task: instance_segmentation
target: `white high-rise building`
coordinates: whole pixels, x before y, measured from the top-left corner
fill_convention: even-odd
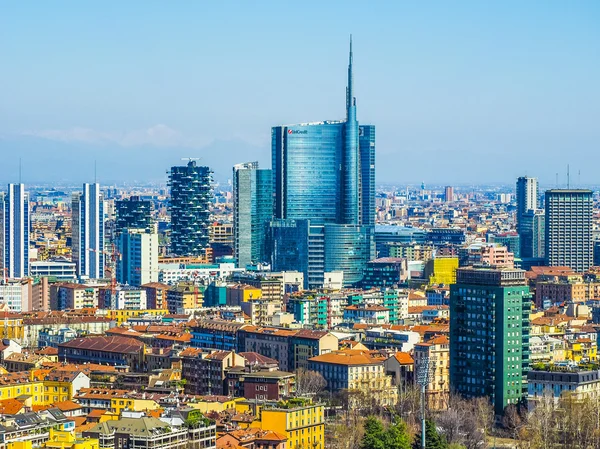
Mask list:
[[[1,277],[8,278],[22,278],[29,275],[29,225],[30,221],[29,200],[29,196],[25,191],[25,185],[20,183],[18,184],[8,184],[8,191],[0,203],[0,255],[1,253],[0,262],[3,272]]]
[[[520,225],[524,214],[531,210],[538,210],[539,206],[538,198],[539,196],[539,187],[537,178],[525,177],[519,177],[516,184],[517,217],[517,231],[520,231]]]
[[[154,230],[150,231],[145,229],[125,229],[119,235],[117,241],[117,248],[119,255],[117,262],[117,282],[124,284],[128,284],[132,286],[140,286],[152,282],[158,282],[158,254],[159,250],[158,239],[158,235]]]
[[[103,278],[105,264],[104,249],[104,199],[98,183],[91,184],[85,183],[83,187],[83,192],[73,194],[72,201],[72,246],[73,260],[76,264],[78,277],[85,277],[93,279]]]

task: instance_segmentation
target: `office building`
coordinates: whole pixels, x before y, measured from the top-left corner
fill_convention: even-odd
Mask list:
[[[344,271],[344,284],[351,285],[361,281],[365,264],[375,257],[374,243],[375,191],[375,127],[371,125],[359,125],[356,115],[356,99],[354,95],[352,46],[350,45],[346,102],[346,119],[341,121],[328,121],[273,127],[272,132],[272,159],[274,194],[274,212],[275,222],[271,237],[271,244],[277,247],[272,253],[272,265],[276,271],[293,270],[303,271],[309,286],[323,285],[324,271]],[[276,258],[280,248],[288,248],[292,244],[281,239],[292,229],[294,234],[304,230],[306,234],[298,236],[303,246],[297,255],[304,259],[296,261],[294,267],[285,267]],[[303,221],[295,226],[292,221]],[[284,256],[289,260],[287,251]]]
[[[578,272],[586,272],[593,264],[593,252],[592,229],[593,206],[592,191],[580,189],[555,189],[546,191],[545,198],[546,223],[545,242],[545,253],[548,266],[567,266]]]
[[[152,202],[148,200],[143,200],[138,196],[131,196],[130,198],[116,201],[115,206],[116,213],[115,228],[117,235],[127,229],[135,229],[152,230],[152,220],[151,216],[152,210]]]
[[[521,217],[529,210],[536,210],[540,207],[538,203],[539,191],[538,182],[537,178],[525,177],[518,177],[516,185],[516,192],[517,210],[516,215],[518,233],[520,230]]]
[[[545,259],[545,239],[546,217],[543,210],[529,210],[522,215],[520,225],[520,244],[521,246],[520,257],[524,259],[528,258]]]
[[[447,202],[453,202],[454,200],[454,191],[452,186],[446,186],[444,192],[444,201]]]
[[[104,239],[105,241],[104,198],[98,183],[84,183],[82,193],[73,193],[72,200],[72,258],[76,265],[78,277],[96,279],[104,277],[105,252]]]
[[[158,282],[159,273],[158,264],[158,254],[159,250],[158,237],[157,233],[152,230],[144,229],[125,228],[117,235],[117,250],[119,254],[117,261],[117,267],[116,276],[119,283],[135,286],[140,286],[152,282]]]
[[[65,259],[61,258],[58,258],[49,260],[30,262],[30,275],[35,278],[38,277],[49,277],[57,280],[58,281],[72,281],[76,280],[77,276],[76,264]]]
[[[515,259],[519,259],[521,256],[521,245],[519,233],[511,232],[501,233],[493,235],[489,235],[488,241],[491,243],[495,243],[499,245],[507,248],[507,250],[513,254]]]
[[[487,397],[492,401],[496,414],[502,414],[506,406],[519,403],[527,397],[527,372],[529,365],[529,313],[531,309],[531,298],[523,270],[469,267],[457,269],[457,282],[450,287],[450,385],[458,393],[466,397]]]
[[[202,256],[209,243],[208,228],[210,224],[210,208],[212,197],[212,172],[208,167],[198,166],[194,160],[190,160],[186,166],[175,166],[170,169],[169,184],[171,191],[171,198],[169,208],[171,219],[170,237],[171,241],[171,254],[177,256]]]
[[[234,255],[238,267],[243,268],[251,264],[255,264],[268,261],[268,257],[266,253],[265,240],[266,231],[273,214],[273,203],[271,170],[258,168],[258,162],[247,162],[249,163],[238,164],[233,167],[233,201]]]
[[[21,278],[29,275],[29,234],[30,222],[29,195],[25,191],[25,185],[20,183],[18,184],[8,184],[8,191],[0,202],[0,264],[3,271],[2,277],[9,278]]]

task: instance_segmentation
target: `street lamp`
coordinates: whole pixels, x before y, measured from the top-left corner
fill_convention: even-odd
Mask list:
[[[417,383],[420,387],[421,401],[421,422],[422,432],[421,445],[422,449],[426,449],[426,398],[425,400],[426,390],[431,380],[434,369],[431,369],[432,362],[430,360],[429,356],[425,356],[418,359],[417,367]]]

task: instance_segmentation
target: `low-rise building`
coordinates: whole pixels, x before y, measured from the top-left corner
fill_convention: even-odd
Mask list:
[[[237,353],[232,351],[223,351],[203,352],[202,350],[193,348],[188,348],[180,353],[182,364],[182,378],[186,380],[185,389],[186,393],[201,395],[224,395],[226,389],[225,386],[226,370],[232,367],[245,367],[245,359]]]
[[[116,366],[128,367],[132,371],[143,371],[145,366],[144,359],[145,348],[143,343],[132,338],[124,337],[112,337],[94,336],[96,337],[78,338],[62,344],[58,346],[60,360],[65,360],[72,363],[90,363],[88,362],[101,363]]]
[[[429,363],[429,383],[426,390],[428,405],[430,409],[438,410],[445,409],[448,405],[449,394],[450,390],[449,379],[449,340],[447,336],[437,336],[423,343],[417,343],[414,348],[414,357],[416,369],[424,363]]]
[[[553,364],[549,364],[533,365],[527,374],[528,390],[528,408],[532,410],[543,397],[549,395],[557,402],[562,397],[567,396],[576,401],[582,400],[587,398],[597,400],[600,396],[600,371],[596,369],[592,370],[579,369],[576,364],[570,365],[565,363],[561,365]]]
[[[306,447],[313,449],[325,449],[324,434],[324,411],[322,405],[312,403],[308,400],[304,399],[292,399],[285,402],[269,403],[264,404],[260,414],[261,422],[261,426],[263,430],[270,430],[283,435],[287,438],[287,447],[291,449]]]
[[[363,323],[380,325],[389,323],[390,318],[389,315],[390,310],[387,308],[379,305],[369,304],[362,304],[360,305],[353,305],[349,306],[344,309],[344,321],[350,323]]]
[[[386,374],[384,357],[374,357],[371,352],[362,350],[342,350],[314,357],[309,360],[309,369],[320,373],[327,382],[327,388],[332,391],[347,390],[361,392],[372,398],[382,405],[395,405],[397,401],[397,388],[392,383],[392,377]]]
[[[144,416],[139,417],[122,417],[117,420],[109,420],[98,424],[94,427],[88,430],[83,432],[83,436],[99,439],[101,448],[106,448],[123,449],[127,448],[146,449],[183,449],[187,447],[188,441],[188,432],[183,426],[179,427],[173,427],[157,418]]]

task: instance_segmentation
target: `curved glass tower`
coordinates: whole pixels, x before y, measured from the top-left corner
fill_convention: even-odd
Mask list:
[[[352,40],[350,46],[346,97],[346,121],[325,121],[283,126],[272,127],[272,161],[274,196],[274,215],[276,219],[285,220],[290,225],[289,220],[307,220],[311,225],[294,227],[296,235],[301,229],[308,233],[307,238],[302,238],[302,242],[308,242],[308,250],[298,252],[308,259],[296,263],[304,272],[308,288],[322,285],[324,271],[344,271],[344,285],[351,285],[360,281],[367,262],[374,257],[373,230],[375,218],[375,126],[358,124],[354,93]],[[282,242],[290,234],[282,231],[281,222],[271,230],[271,244],[280,249],[289,246],[290,242]],[[278,251],[273,251],[271,263],[274,270],[291,270],[290,259],[277,256]]]

